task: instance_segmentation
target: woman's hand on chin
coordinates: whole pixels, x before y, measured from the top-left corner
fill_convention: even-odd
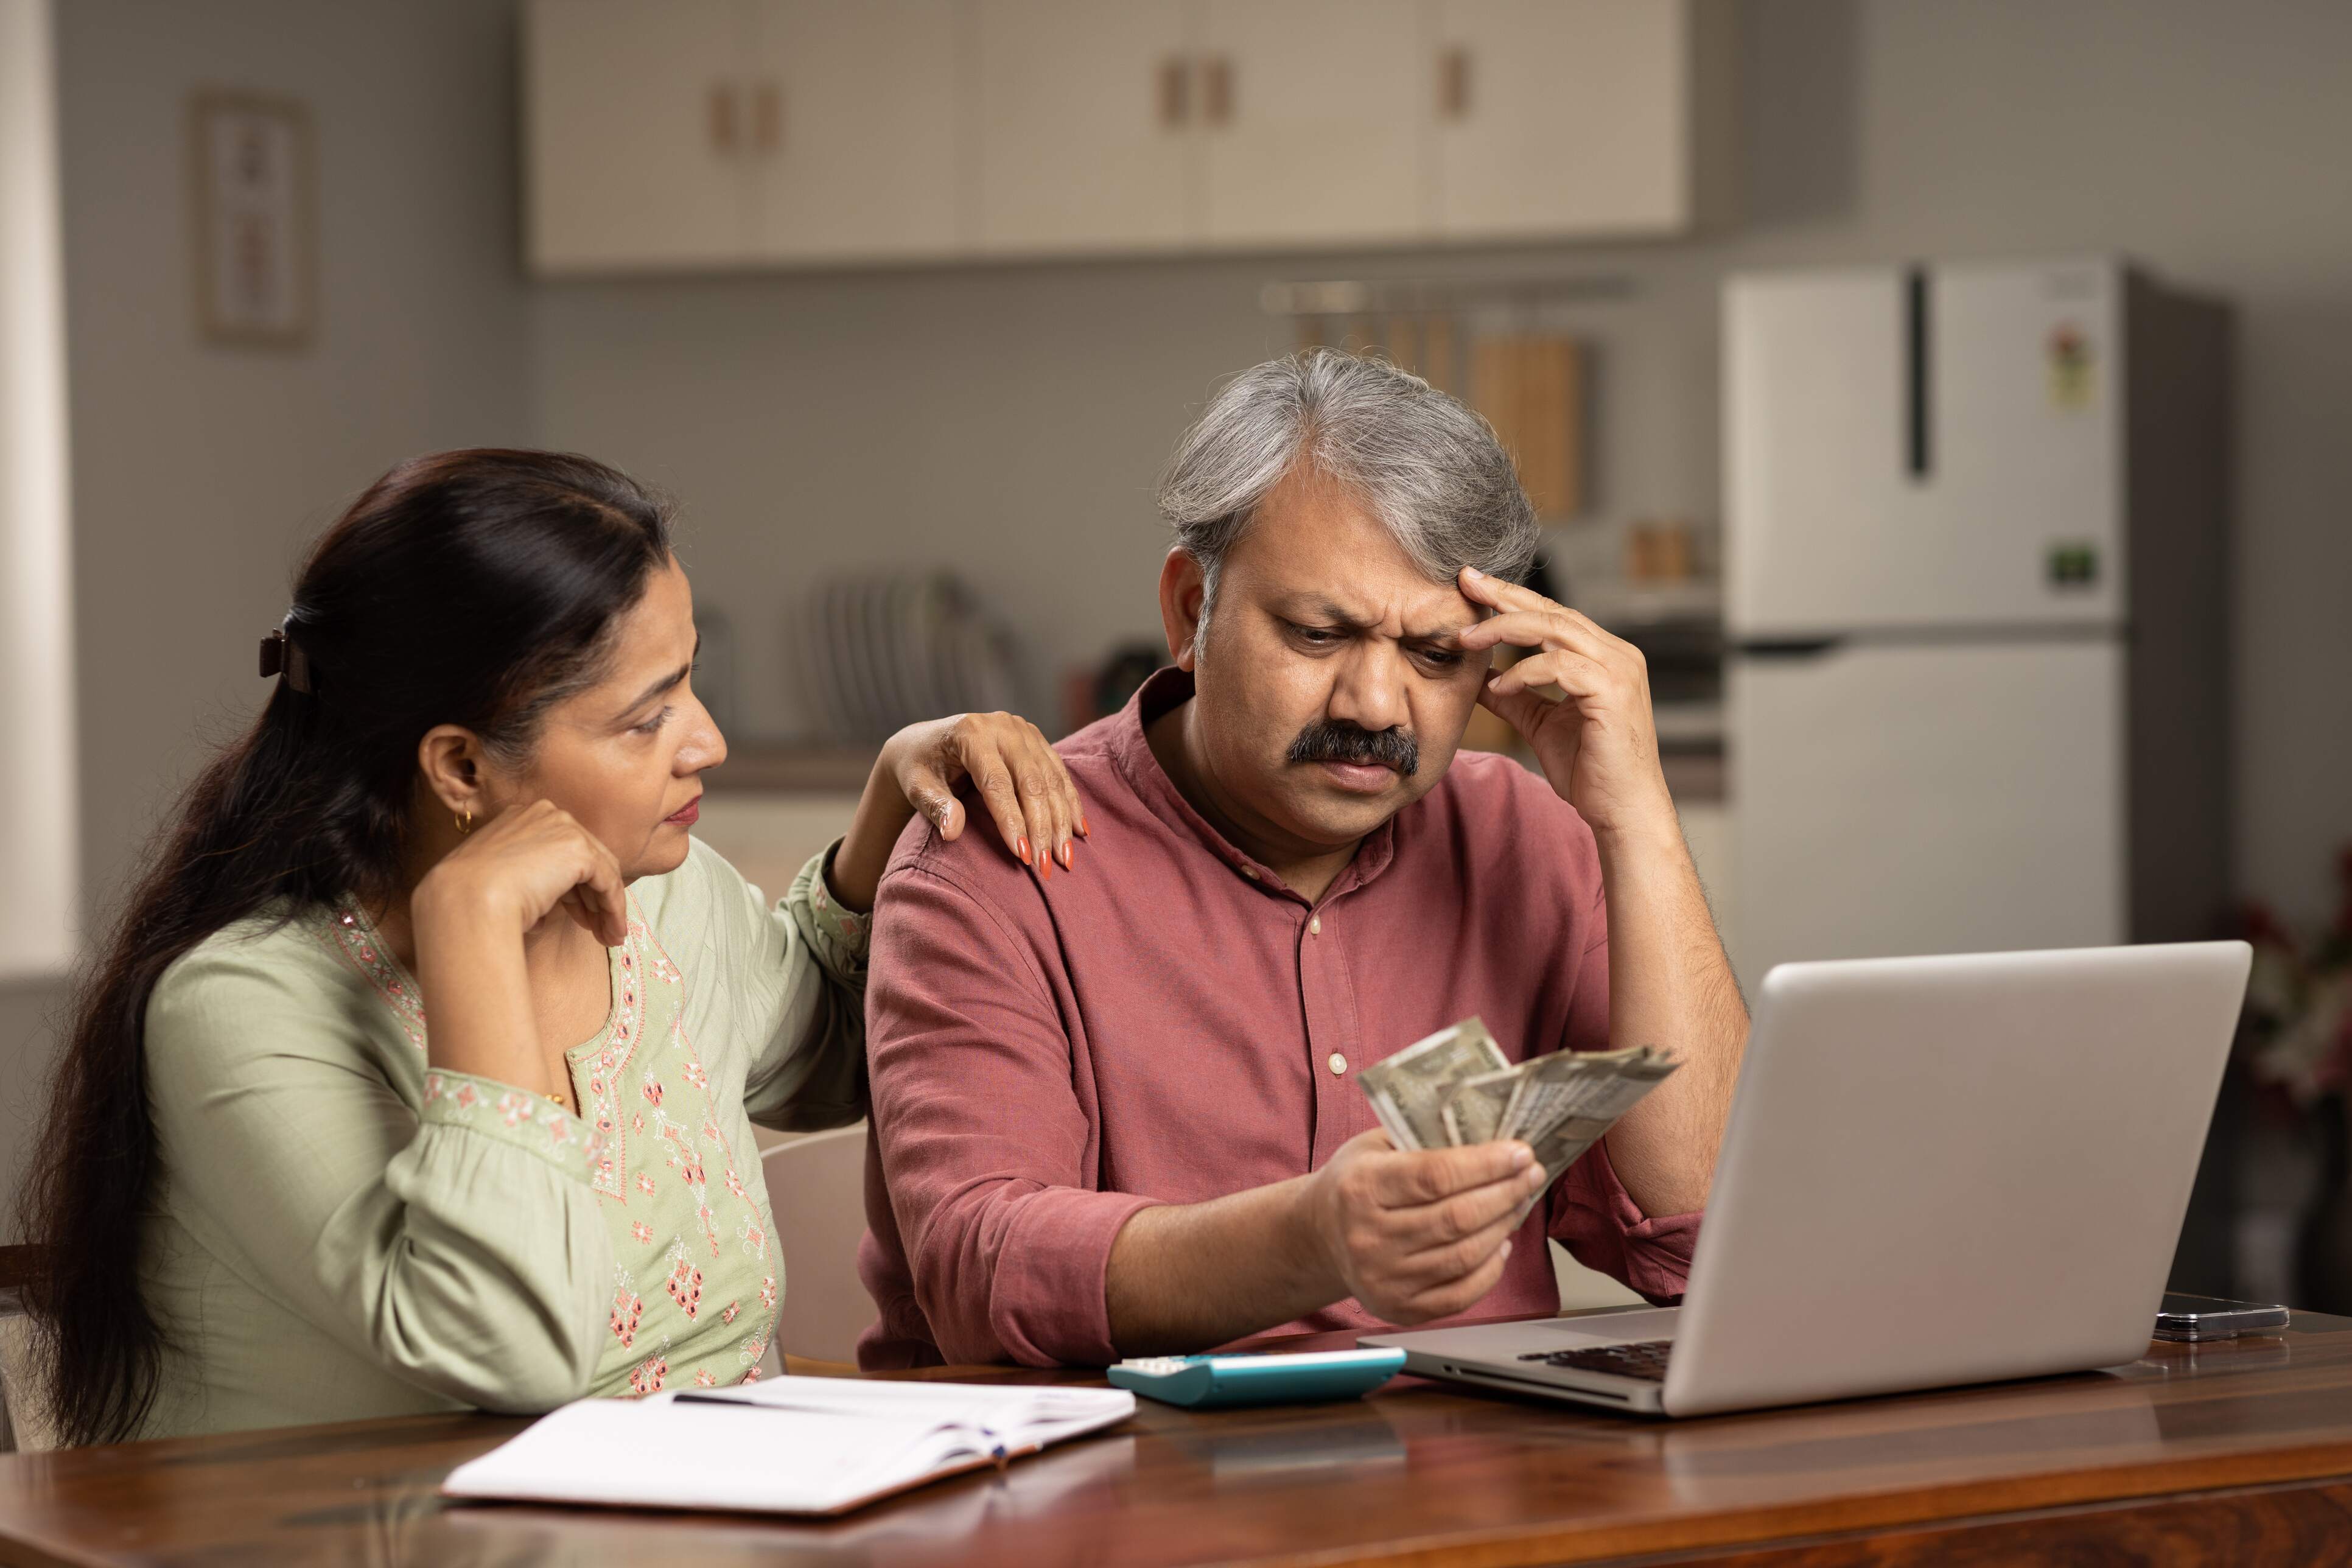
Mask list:
[[[1018,716],[1002,712],[957,715],[908,726],[893,736],[883,748],[848,836],[835,857],[828,879],[835,896],[854,909],[868,910],[898,835],[911,816],[921,814],[949,841],[960,837],[967,825],[967,809],[956,788],[968,781],[1009,852],[1049,879],[1057,862],[1066,873],[1074,869],[1076,845],[1090,831],[1074,784],[1059,756],[1035,725]]]
[[[412,900],[413,915],[421,934],[426,926],[488,921],[520,937],[560,909],[606,946],[618,946],[627,936],[626,892],[620,866],[608,848],[567,812],[544,800],[504,811],[461,841],[421,879]]]

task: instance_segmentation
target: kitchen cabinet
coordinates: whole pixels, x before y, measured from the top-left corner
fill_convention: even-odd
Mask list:
[[[523,13],[523,132],[526,164],[526,247],[532,266],[541,271],[667,269],[749,259],[751,229],[747,174],[736,149],[745,131],[730,78],[741,60],[747,19],[738,0],[667,0],[657,7],[637,0],[530,0]]]
[[[541,275],[1101,254],[1151,255],[1679,233],[1717,214],[1729,103],[1727,0],[525,0],[524,100],[528,257]]]
[[[1672,233],[1721,215],[1727,203],[1731,45],[1728,5],[1717,0],[1425,0],[1435,76],[1431,180],[1433,227],[1442,237],[1465,240]]]
[[[755,260],[783,262],[938,257],[952,252],[959,241],[958,98],[963,5],[956,0],[755,0],[748,5],[752,37],[746,129],[753,207],[751,247]]]
[[[1188,0],[971,0],[974,35],[971,72],[978,249],[999,254],[1172,248],[1190,237],[1195,101],[1190,58],[1198,8]]]
[[[1195,153],[1202,197],[1194,238],[1213,247],[1274,247],[1407,240],[1423,229],[1425,101],[1428,95],[1418,0],[1203,0],[1201,47],[1193,59]]]
[[[950,253],[958,243],[958,118],[961,0],[529,0],[525,12],[525,116],[529,256],[541,273],[631,271],[933,257]]]

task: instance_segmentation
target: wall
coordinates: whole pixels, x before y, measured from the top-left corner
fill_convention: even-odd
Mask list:
[[[1267,279],[1375,275],[1622,276],[1633,295],[1561,313],[1599,345],[1604,389],[1597,447],[1600,526],[1563,541],[1574,556],[1606,555],[1608,524],[1644,510],[1714,511],[1717,467],[1715,287],[1727,268],[1833,260],[2120,250],[2240,307],[2241,470],[2237,544],[2238,846],[2243,885],[2306,917],[2326,904],[2325,848],[2352,835],[2352,709],[2339,694],[2352,655],[2349,445],[2334,429],[2352,402],[2352,209],[2332,164],[2352,137],[2352,9],[2317,0],[2213,5],[2209,0],[1749,0],[1742,22],[1744,223],[1713,243],[1460,256],[1318,257],[560,285],[535,289],[534,405],[543,438],[621,461],[681,493],[698,589],[737,628],[745,728],[777,733],[803,722],[786,626],[799,592],[824,573],[903,561],[950,563],[1021,628],[1042,673],[1097,656],[1115,636],[1152,631],[1151,577],[1162,543],[1149,501],[1153,475],[1186,416],[1222,375],[1289,345],[1287,329],[1258,313],[1256,289]]]
[[[65,215],[83,834],[90,910],[102,920],[162,805],[211,742],[234,733],[259,705],[255,645],[283,614],[296,552],[362,485],[397,458],[426,448],[527,438],[527,318],[514,242],[513,18],[499,0],[404,0],[398,5],[318,5],[303,0],[58,0],[56,15]],[[196,336],[184,180],[186,100],[200,84],[289,95],[308,102],[315,124],[321,306],[313,346],[296,353],[208,346]],[[0,1051],[26,1084],[46,1058],[43,1020],[59,999],[57,986],[22,986],[0,994]],[[0,1124],[0,1184],[9,1188],[37,1096],[21,1092]]]

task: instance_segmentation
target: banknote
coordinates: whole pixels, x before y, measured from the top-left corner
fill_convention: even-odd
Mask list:
[[[1501,1120],[1499,1135],[1533,1139],[1564,1118],[1585,1115],[1612,1121],[1675,1069],[1671,1058],[1647,1047],[1612,1052],[1557,1052],[1529,1059],[1517,1068],[1517,1084]]]
[[[1504,1116],[1523,1079],[1518,1068],[1508,1068],[1463,1079],[1451,1089],[1440,1110],[1448,1143],[1459,1146],[1491,1141],[1500,1137]]]
[[[1447,1027],[1359,1072],[1358,1081],[1381,1124],[1400,1149],[1414,1150],[1444,1147],[1451,1143],[1442,1114],[1445,1100],[1454,1088],[1469,1079],[1508,1068],[1509,1063],[1481,1020],[1474,1017]]]
[[[1628,1110],[1680,1066],[1662,1053],[1642,1047],[1626,1053],[1556,1053],[1529,1062],[1511,1109],[1510,1133],[1528,1142],[1546,1173],[1545,1185],[1521,1205],[1521,1217],[1541,1200],[1544,1192]]]
[[[1511,1065],[1480,1019],[1471,1018],[1418,1042],[1357,1075],[1376,1115],[1399,1148],[1419,1150],[1516,1138],[1528,1143],[1547,1173],[1547,1183],[1521,1208],[1523,1216],[1554,1182],[1629,1110],[1680,1066],[1669,1053],[1644,1046],[1607,1052],[1553,1052]]]

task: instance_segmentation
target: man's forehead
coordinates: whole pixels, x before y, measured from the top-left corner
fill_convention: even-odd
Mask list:
[[[1276,487],[1234,547],[1227,570],[1252,581],[1255,595],[1277,614],[1372,626],[1400,622],[1404,635],[1420,639],[1456,633],[1481,617],[1452,582],[1433,583],[1353,490],[1307,471],[1294,471]]]

